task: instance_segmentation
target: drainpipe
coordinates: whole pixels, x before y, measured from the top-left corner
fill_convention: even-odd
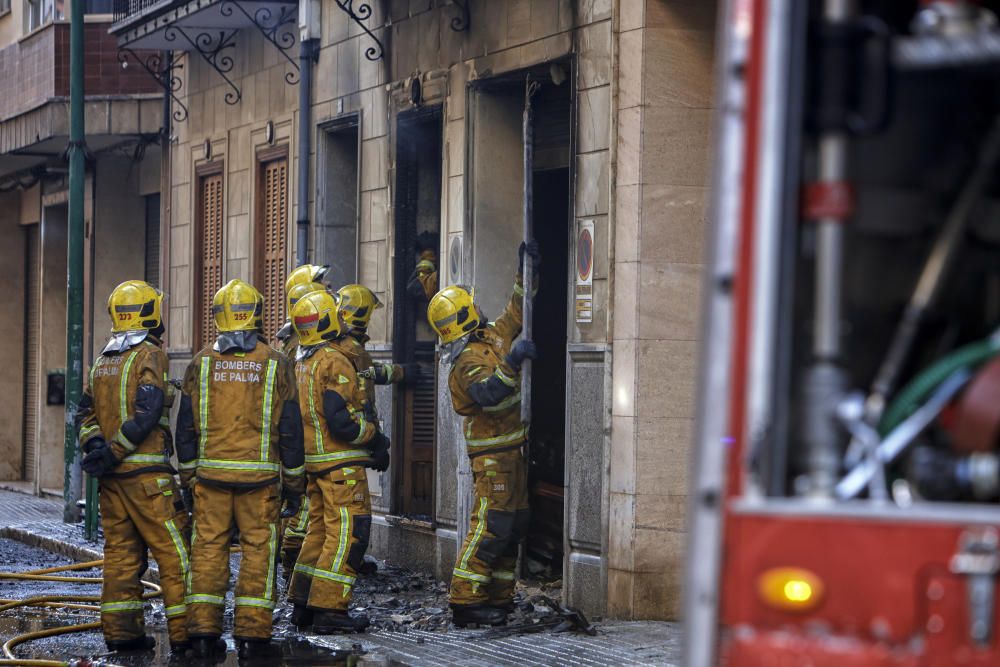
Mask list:
[[[300,72],[299,95],[298,178],[298,210],[296,252],[296,261],[299,266],[309,262],[310,221],[309,214],[311,134],[311,108],[312,66],[318,57],[321,10],[318,0],[303,0],[300,5],[299,25],[300,29],[300,44],[299,67]]]
[[[82,394],[83,332],[84,194],[85,168],[84,101],[84,2],[71,2],[70,68],[70,103],[69,182],[67,271],[67,318],[64,465],[64,521],[68,523],[79,521],[79,513],[76,504],[82,489],[82,475],[78,458],[77,437],[74,425],[76,409]]]

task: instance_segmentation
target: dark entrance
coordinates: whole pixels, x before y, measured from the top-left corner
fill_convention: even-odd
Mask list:
[[[440,107],[407,111],[398,117],[396,144],[395,244],[393,310],[393,352],[396,362],[420,362],[423,373],[416,386],[397,386],[393,427],[393,511],[419,521],[432,521],[434,493],[434,451],[436,420],[436,389],[435,336],[426,321],[426,299],[413,297],[407,290],[407,283],[416,266],[421,248],[430,247],[439,252],[441,196],[442,120]]]

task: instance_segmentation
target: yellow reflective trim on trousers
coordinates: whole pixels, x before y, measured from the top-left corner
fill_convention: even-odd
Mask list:
[[[488,499],[481,496],[479,509],[477,513],[477,527],[472,539],[464,552],[459,568],[463,570],[467,569],[469,559],[481,540],[486,525],[485,517],[488,504]]]
[[[493,570],[491,574],[493,580],[494,579],[509,581],[513,581],[515,579],[515,575],[513,571],[505,571]]]
[[[490,583],[492,579],[488,576],[482,575],[474,572],[456,567],[453,571],[453,576],[460,578],[483,583]]]
[[[347,586],[353,586],[357,578],[349,575],[344,575],[334,572],[328,571],[313,567],[304,565],[296,564],[293,570],[310,576],[333,581],[344,584]]]
[[[275,605],[275,602],[271,600],[262,598],[244,597],[237,597],[235,600],[235,606],[246,606],[259,607],[269,609],[274,609]]]
[[[505,374],[499,366],[494,369],[494,374],[501,382],[510,387],[516,387],[517,383],[517,380]]]
[[[181,604],[168,607],[165,607],[165,614],[167,618],[172,618],[186,614],[187,609],[185,604]]]
[[[348,459],[353,458],[370,458],[370,452],[363,450],[345,450],[347,451],[335,452],[326,454],[310,455],[305,455],[305,461],[307,464],[312,463],[318,463]]]
[[[270,533],[268,546],[269,550],[268,571],[265,588],[265,598],[271,602],[273,609],[273,590],[274,578],[276,567],[277,545],[277,529],[275,524],[271,523],[269,526]],[[239,597],[236,602],[239,604]]]
[[[482,438],[476,439],[467,437],[467,444],[471,447],[482,447],[518,443],[524,440],[528,432],[528,427],[522,427],[510,433],[490,438]]]
[[[273,359],[268,361],[266,376],[262,410],[262,425],[261,436],[260,461],[268,461],[271,435],[272,402],[276,367],[278,363]]]
[[[100,604],[100,609],[101,613],[117,613],[138,611],[142,611],[144,608],[144,602],[140,600],[138,601],[127,601],[104,603]]]
[[[314,361],[310,369],[308,400],[310,415],[313,425],[315,434],[314,434],[316,449],[318,454],[324,454],[322,425],[321,425],[315,408],[314,393],[314,374],[318,361]]]
[[[209,391],[210,358],[206,356],[201,359],[199,391],[199,458],[203,458],[208,437]]]
[[[138,350],[134,350],[129,355],[125,363],[121,372],[119,383],[120,421],[123,423],[128,420],[127,391],[129,373],[134,360],[138,353]]]
[[[339,572],[342,567],[344,558],[346,555],[347,545],[351,531],[351,518],[347,507],[339,507],[340,521],[340,529],[338,545],[338,550],[335,556],[331,569],[334,572]]]
[[[185,604],[189,605],[194,604],[207,604],[224,605],[225,601],[224,597],[207,594],[192,594],[185,597]]]
[[[84,442],[95,432],[99,432],[100,428],[99,424],[94,424],[96,425],[86,426],[81,428],[79,432],[79,441]]]
[[[301,476],[304,472],[304,465],[294,468],[287,468],[282,465],[281,470],[283,475],[292,477]]]
[[[189,555],[180,532],[172,518],[164,522],[179,558],[180,566],[184,580],[188,579],[190,571],[190,564]]]
[[[483,412],[497,412],[511,407],[521,402],[521,393],[518,391],[494,406],[483,407]]]
[[[189,569],[185,577],[185,591],[186,595],[190,595],[192,590],[192,585],[193,571]],[[197,534],[197,521],[192,517],[192,528],[190,544],[191,552],[192,554]]]

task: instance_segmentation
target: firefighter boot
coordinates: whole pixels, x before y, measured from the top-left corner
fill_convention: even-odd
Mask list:
[[[280,654],[280,650],[269,640],[240,640],[238,648],[238,658],[241,660],[251,660],[249,661],[277,658]]]
[[[451,604],[454,625],[460,628],[464,628],[473,625],[497,626],[507,624],[507,612],[500,608],[484,605],[461,605]]]
[[[156,642],[154,638],[149,636],[144,635],[133,639],[121,641],[106,641],[107,648],[111,652],[128,652],[149,651],[155,648]]]
[[[314,621],[315,612],[313,610],[301,605],[295,604],[291,616],[291,623],[301,630],[312,625]]]
[[[371,623],[366,616],[351,617],[346,611],[321,611],[316,614],[313,623],[313,633],[321,635],[326,635],[340,633],[364,632]]]
[[[224,640],[217,636],[202,636],[191,638],[191,656],[196,659],[209,660],[225,655],[228,648]]]

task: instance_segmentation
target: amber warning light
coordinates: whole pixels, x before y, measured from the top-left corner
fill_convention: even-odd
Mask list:
[[[767,605],[778,610],[798,612],[810,611],[816,608],[822,600],[824,589],[822,581],[813,573],[803,569],[786,567],[767,570],[758,577],[757,583],[758,593],[762,601]]]

